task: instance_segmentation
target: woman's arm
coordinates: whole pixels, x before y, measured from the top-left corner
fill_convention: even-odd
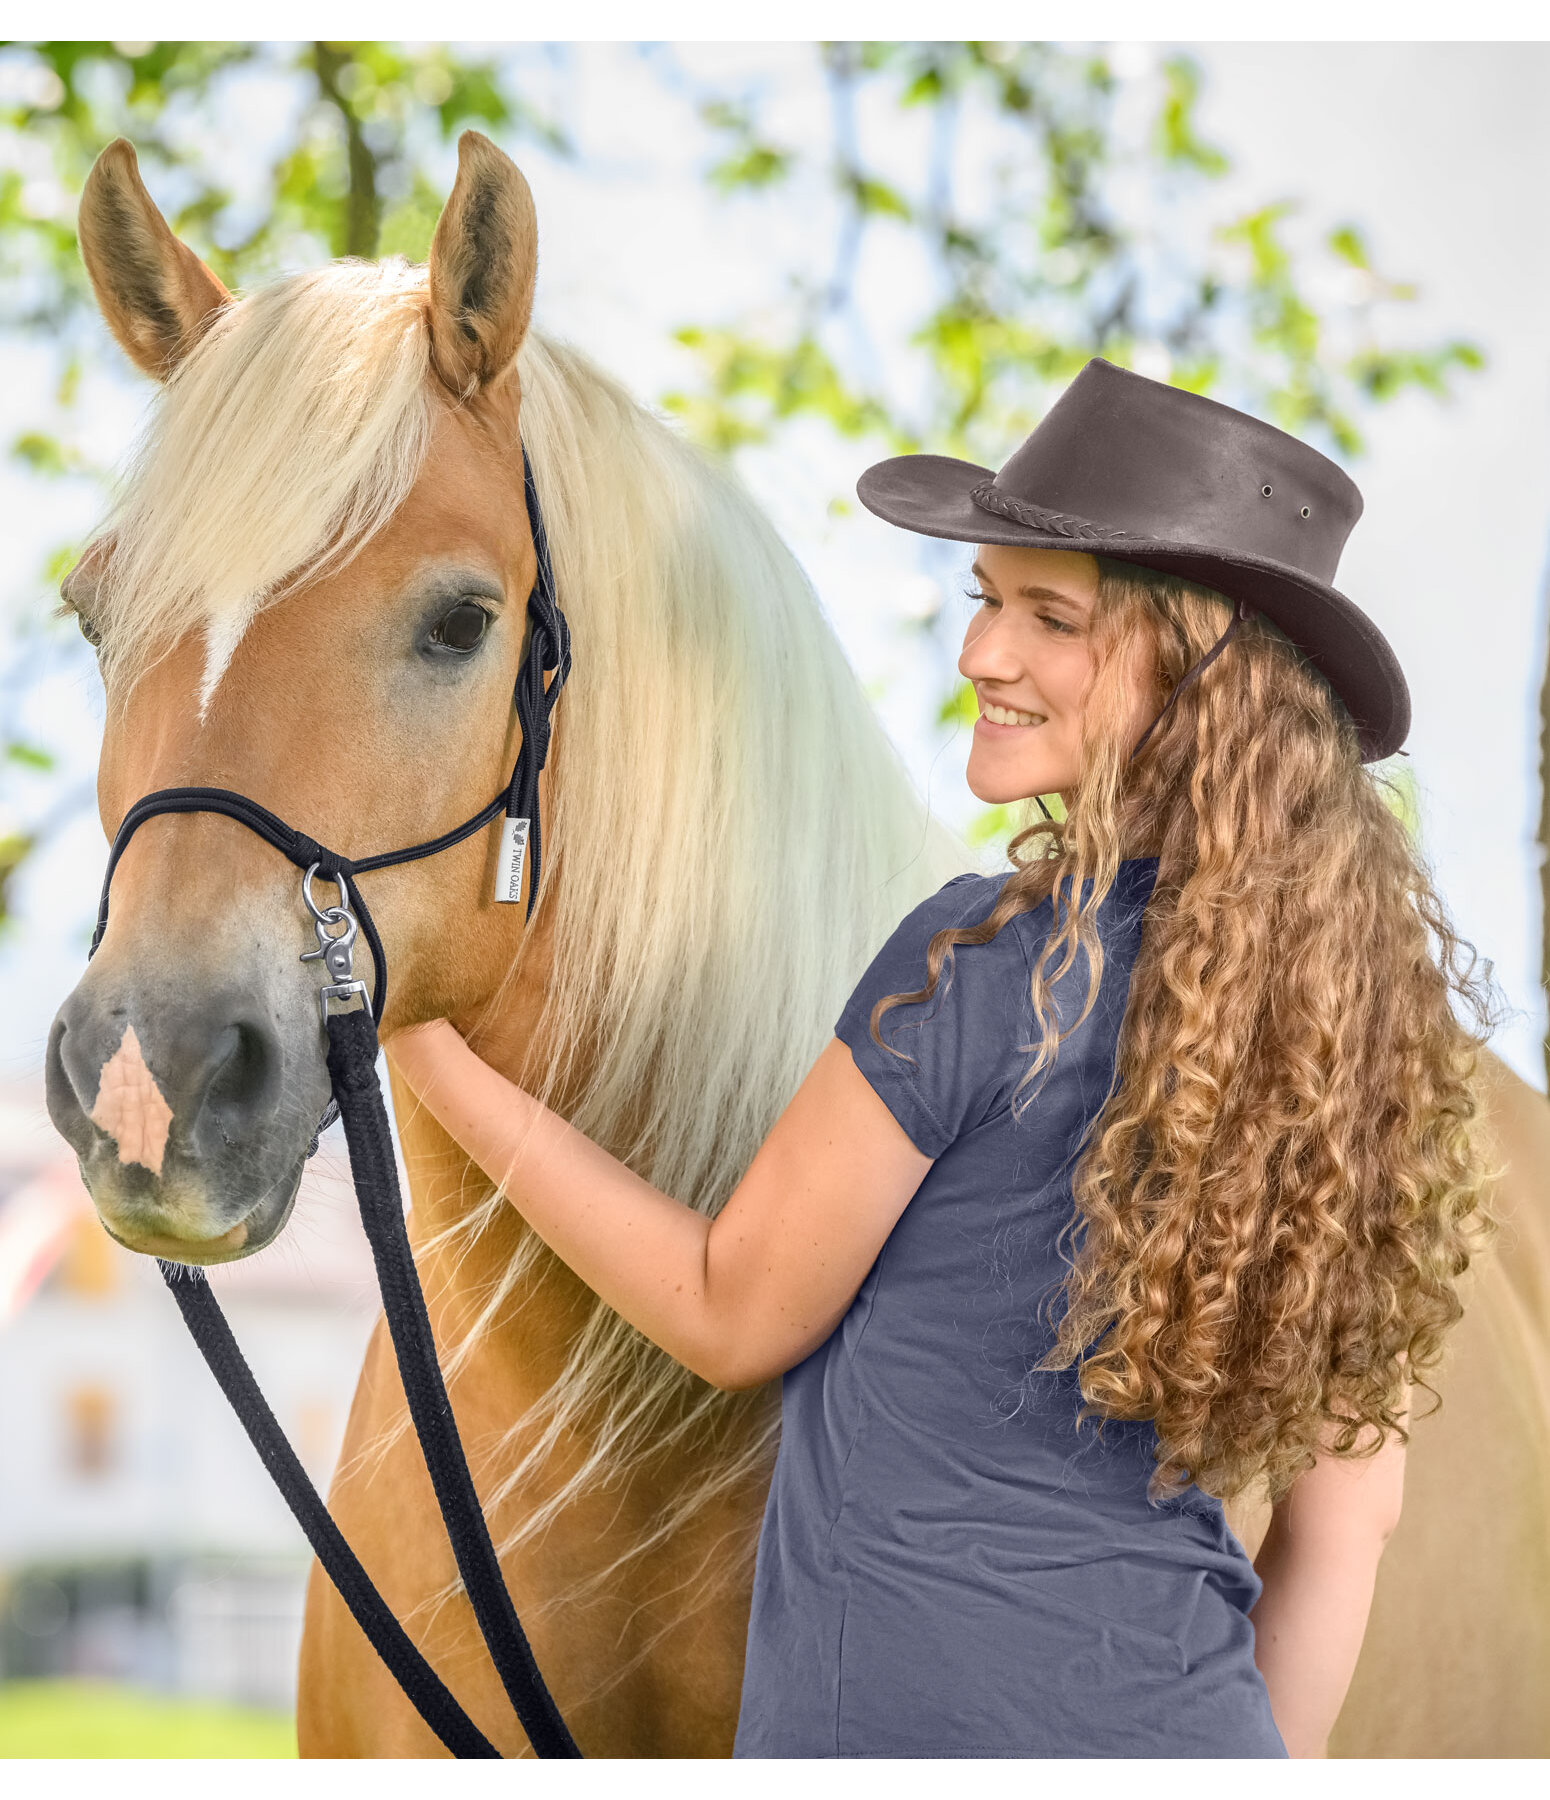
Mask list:
[[[1250,1616],[1255,1628],[1255,1660],[1265,1680],[1275,1721],[1292,1758],[1326,1757],[1328,1737],[1346,1697],[1364,1637],[1381,1553],[1400,1516],[1406,1445],[1392,1433],[1373,1458],[1355,1458],[1321,1454],[1276,1506],[1255,1564],[1264,1589]],[[1408,1418],[1408,1389],[1400,1419]]]
[[[713,1385],[730,1389],[758,1386],[799,1361],[828,1338],[933,1160],[918,1151],[837,1038],[829,1042],[714,1221],[657,1189],[480,1058],[447,1020],[395,1032],[385,1043],[387,1054],[424,1104],[570,1268],[642,1333]]]

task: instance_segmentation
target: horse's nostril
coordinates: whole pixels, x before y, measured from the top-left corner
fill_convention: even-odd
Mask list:
[[[278,1099],[280,1064],[279,1046],[271,1028],[259,1018],[237,1018],[216,1032],[206,1064],[207,1074],[202,1089],[190,1093],[191,1110],[196,1108],[201,1122],[207,1115],[215,1121],[225,1142],[249,1137],[267,1121]]]
[[[269,1060],[261,1034],[252,1024],[237,1021],[222,1033],[222,1041],[230,1040],[231,1048],[212,1076],[207,1093],[207,1099],[245,1099],[262,1080]]]
[[[80,1155],[100,1137],[100,1129],[91,1116],[101,1095],[104,1070],[123,1037],[125,1029],[114,1022],[104,1031],[102,1020],[73,994],[57,1013],[51,1027],[45,1059],[46,1098],[53,1121]]]
[[[84,1066],[78,1069],[71,1068],[77,1045],[69,1033],[68,1001],[56,1016],[51,1027],[44,1061],[45,1101],[55,1127],[79,1156],[84,1155],[98,1134],[86,1115],[93,1087],[88,1085],[83,1095],[82,1087],[87,1071]]]

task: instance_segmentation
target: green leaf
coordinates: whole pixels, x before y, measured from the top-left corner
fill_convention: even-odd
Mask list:
[[[416,171],[411,193],[385,210],[382,219],[378,250],[380,256],[398,254],[413,262],[420,263],[426,261],[434,232],[445,198],[422,171]]]
[[[1214,179],[1224,175],[1231,166],[1228,158],[1221,150],[1202,141],[1195,131],[1194,113],[1200,82],[1200,67],[1188,56],[1174,56],[1163,63],[1164,95],[1154,129],[1153,141],[1156,152],[1165,164],[1188,166]]]
[[[81,467],[79,454],[55,435],[39,430],[28,430],[19,434],[10,445],[12,457],[37,474],[50,477],[61,477],[78,472]]]
[[[966,842],[972,847],[981,848],[997,839],[1009,839],[1016,828],[1013,808],[1005,803],[982,808],[970,818],[963,834]]]
[[[1413,842],[1419,843],[1421,835],[1419,788],[1413,769],[1408,761],[1397,755],[1377,763],[1373,772],[1378,784],[1381,796],[1390,810],[1402,823]]]
[[[1332,250],[1348,264],[1363,271],[1369,270],[1371,265],[1363,237],[1355,225],[1347,224],[1330,231],[1327,241]]]
[[[10,740],[5,747],[5,759],[21,766],[43,772],[50,771],[56,767],[57,759],[53,753],[41,747],[18,740]]]
[[[913,210],[903,196],[894,188],[877,178],[866,176],[857,171],[849,171],[843,184],[855,205],[863,214],[884,215],[907,221],[913,218]]]
[[[751,144],[737,153],[713,165],[707,173],[707,179],[713,187],[726,191],[742,188],[766,188],[785,178],[791,166],[791,154],[768,144]]]
[[[79,546],[63,545],[57,547],[46,555],[42,568],[42,581],[49,587],[57,587],[73,568],[80,554]]]

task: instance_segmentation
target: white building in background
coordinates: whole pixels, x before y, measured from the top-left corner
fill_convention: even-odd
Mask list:
[[[0,1091],[0,1676],[76,1673],[111,1676],[165,1689],[289,1706],[309,1549],[196,1349],[153,1261],[120,1249],[99,1225],[70,1153],[47,1118],[41,1080]],[[335,1126],[308,1166],[290,1225],[277,1243],[247,1261],[212,1271],[212,1284],[275,1414],[320,1491],[326,1491],[378,1300],[371,1260],[355,1211],[342,1135]]]

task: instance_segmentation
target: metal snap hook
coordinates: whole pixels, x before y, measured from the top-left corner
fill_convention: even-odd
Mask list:
[[[301,955],[299,961],[322,959],[332,980],[318,991],[322,1024],[327,1028],[329,999],[333,998],[343,1003],[351,994],[358,994],[363,1008],[369,1009],[370,1002],[364,982],[353,976],[353,946],[357,933],[357,921],[346,905],[338,904],[321,910],[312,898],[309,885],[320,864],[314,862],[303,876],[303,898],[313,915],[318,947]],[[346,929],[336,935],[327,927],[342,920]],[[335,877],[343,899],[347,891],[342,877]]]
[[[330,974],[337,980],[347,979],[351,973],[353,945],[357,932],[357,925],[353,916],[343,908],[330,908],[332,918],[320,914],[315,919],[314,924],[319,947],[301,955],[299,960],[323,959]],[[346,930],[337,934],[330,933],[327,926],[341,918],[345,921]]]

